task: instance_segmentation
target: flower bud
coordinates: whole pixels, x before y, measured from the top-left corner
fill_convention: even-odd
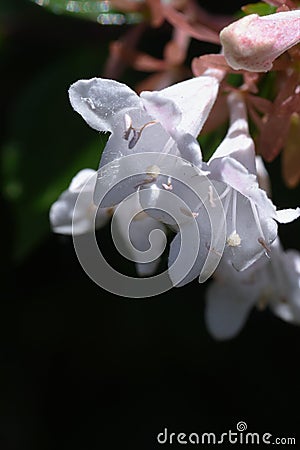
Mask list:
[[[272,68],[273,62],[280,55],[300,41],[300,10],[292,10],[294,11],[280,12],[265,16],[259,16],[255,14],[248,15],[234,22],[222,30],[220,34],[220,39],[223,46],[224,55],[229,65],[234,69],[242,69],[255,72],[267,72]]]

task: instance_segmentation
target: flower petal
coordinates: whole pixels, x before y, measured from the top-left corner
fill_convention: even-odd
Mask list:
[[[95,179],[93,176],[96,172],[92,169],[81,169],[73,178],[69,186],[68,190],[73,193],[77,193],[78,195],[84,186],[85,193],[86,192],[93,192],[95,184]]]
[[[141,97],[143,101],[144,106],[148,114],[152,116],[152,118],[158,120],[169,134],[173,133],[181,120],[182,113],[173,101],[165,98],[158,92],[152,91],[154,92],[142,92]]]
[[[114,127],[117,116],[121,113],[123,114],[130,109],[141,109],[141,101],[136,93],[124,84],[112,80],[97,78],[93,78],[88,80],[80,80],[71,85],[69,92],[70,101],[75,111],[79,113],[92,128],[99,131],[108,131],[112,132]]]
[[[223,158],[229,156],[240,162],[250,173],[255,173],[255,156],[254,143],[249,134],[246,106],[241,95],[234,92],[229,95],[227,99],[230,111],[230,126],[225,137],[210,159],[209,164],[218,159],[219,158]]]
[[[276,220],[281,223],[288,223],[293,221],[299,217],[300,217],[300,208],[298,207],[294,209],[289,209],[277,210],[276,213]]]
[[[270,302],[270,306],[274,314],[281,318],[282,320],[299,325],[300,323],[300,253],[295,250],[290,250],[284,251],[280,244],[280,243],[278,238],[272,246],[272,257],[270,261],[269,282],[273,291],[273,295]],[[274,280],[276,281],[274,286]]]
[[[186,132],[178,126],[182,121],[182,113],[174,102],[161,96],[159,92],[145,92],[141,94],[146,111],[160,122],[165,129],[175,141],[182,157],[191,162],[197,166],[201,166],[202,158],[201,150],[198,142],[191,134]]]
[[[240,194],[237,194],[236,207],[236,211],[232,211],[232,200],[229,206],[227,214],[227,230],[228,234],[227,245],[224,252],[224,258],[231,262],[236,270],[242,271],[248,268],[262,257],[268,255],[268,249],[277,236],[278,228],[275,220],[264,212],[263,208],[257,208],[251,201]],[[235,230],[238,235],[240,242],[230,242],[230,236]],[[235,227],[234,231],[232,223]],[[234,220],[234,213],[236,216]]]
[[[174,286],[179,287],[183,286],[196,278],[198,278],[210,254],[211,238],[211,226],[209,217],[204,209],[197,218],[181,225],[180,230],[171,242],[168,263],[170,278]],[[206,271],[209,271],[210,267],[206,267]]]
[[[93,192],[96,180],[96,172],[91,169],[84,169],[77,174],[72,180],[68,189],[62,193],[56,202],[51,206],[50,213],[50,221],[52,229],[55,233],[67,235],[76,235],[88,233],[105,225],[110,217],[110,212],[104,208],[100,208],[96,213],[96,207],[93,202]],[[74,216],[74,210],[79,194],[81,198],[80,202],[80,206],[76,208],[76,213]]]
[[[218,168],[220,181],[224,182],[243,195],[254,202],[262,208],[263,208],[265,213],[272,217],[276,218],[276,209],[271,200],[267,196],[266,192],[259,188],[256,176],[248,172],[244,166],[234,159],[230,157],[226,157],[219,161],[219,166]]]
[[[140,276],[149,276],[155,271],[160,261],[160,257],[165,248],[166,240],[165,234],[166,230],[164,225],[146,214],[139,205],[138,194],[137,193],[125,199],[116,209],[112,221],[112,226],[113,238],[118,250],[122,255],[136,263],[136,267],[137,271]]]
[[[131,228],[131,237],[133,246],[139,250],[144,251],[149,248],[149,239],[150,233],[154,230],[161,230],[165,235],[166,229],[163,224],[144,213],[142,218],[138,218],[132,221]],[[160,256],[157,257],[154,261],[145,263],[141,262],[136,262],[136,269],[139,276],[149,276],[153,274],[156,270],[160,262]],[[156,234],[155,239],[152,239],[151,244],[154,251],[157,255],[161,255],[165,247],[166,242],[162,235]]]
[[[167,100],[171,100],[176,106],[176,111],[181,111],[181,120],[179,126],[181,130],[192,135],[193,137],[197,137],[201,130],[205,122],[216,99],[218,92],[219,83],[215,77],[211,76],[200,76],[173,85],[160,91],[153,92],[141,93],[141,99],[147,98],[148,102],[151,96],[163,98]]]
[[[234,285],[230,284],[224,284],[213,281],[208,287],[206,297],[205,321],[209,332],[215,339],[221,340],[230,339],[236,336],[240,332],[246,321],[249,313],[255,303],[255,297],[249,288],[249,296],[241,296],[239,292],[234,290]]]

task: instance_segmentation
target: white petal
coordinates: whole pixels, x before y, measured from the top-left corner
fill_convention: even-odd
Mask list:
[[[129,112],[132,122],[132,126],[138,131],[142,129],[138,139],[133,147],[130,148],[130,139],[128,140],[124,139],[125,127],[125,115],[121,114],[117,115],[115,118],[113,133],[110,137],[102,154],[100,167],[118,158],[128,155],[147,152],[164,152],[170,138],[169,134],[163,128],[160,123],[153,123],[153,118],[142,109],[134,109]],[[168,152],[172,153],[172,147],[174,144],[172,141],[172,145],[168,146]]]
[[[180,129],[174,136],[176,140],[176,143],[182,157],[193,164],[197,167],[202,168],[202,153],[198,141],[190,134],[180,134]]]
[[[167,99],[160,94],[160,92],[143,92],[141,96],[143,100],[146,111],[154,118],[160,122],[165,129],[175,141],[182,157],[189,161],[195,165],[200,167],[202,162],[202,156],[200,147],[198,142],[189,132],[187,134],[185,130],[177,126],[180,124],[182,115],[180,110],[172,100]]]
[[[134,148],[130,149],[128,143],[124,138],[124,130],[122,126],[114,128],[114,132],[109,139],[101,157],[99,177],[96,184],[94,201],[97,205],[102,197],[103,191],[108,192],[103,206],[112,206],[117,204],[129,195],[136,191],[138,187],[148,183],[150,178],[147,175],[149,167],[155,164],[160,166],[159,158],[165,154],[178,152],[177,148],[173,141],[159,123],[155,123],[145,127],[142,132]],[[138,128],[142,127],[147,123],[151,122],[152,118],[142,110],[130,112],[134,127]],[[132,172],[137,173],[140,168],[140,176],[129,177]],[[123,157],[132,157],[130,161]],[[113,191],[109,192],[112,187],[114,187]]]
[[[150,92],[145,91],[141,93],[141,98],[143,101],[144,106],[148,114],[154,119],[161,123],[164,128],[168,133],[172,133],[179,124],[181,120],[182,115],[180,110],[177,106],[173,100],[168,99],[161,95],[161,93],[156,91]]]
[[[139,192],[140,198],[140,202],[144,210],[147,210],[148,214],[166,224],[176,228],[181,224],[191,221],[202,203],[208,198],[210,185],[206,176],[203,176],[203,172],[196,167],[181,159],[173,158],[170,166],[161,171],[172,176],[159,175],[153,184],[143,186]]]
[[[283,320],[300,325],[300,253],[295,250],[290,250],[284,251],[281,246],[278,239],[276,243],[272,247],[272,257],[270,261],[270,275],[269,283],[273,290],[273,294],[270,305],[273,312]]]
[[[224,157],[218,161],[218,168],[220,175],[220,180],[224,182],[243,195],[254,202],[260,207],[264,209],[265,214],[275,218],[276,209],[271,200],[267,196],[266,192],[259,188],[256,176],[248,171],[239,161],[231,157]]]
[[[300,317],[299,313],[300,311],[298,311],[298,320],[295,320],[295,316],[291,307],[290,304],[278,303],[274,304],[272,304],[271,308],[273,313],[278,317],[284,321],[290,323],[300,324]]]
[[[53,232],[61,234],[70,235],[74,234],[76,235],[83,234],[90,232],[94,229],[93,223],[93,218],[95,214],[95,207],[91,201],[91,195],[86,196],[82,195],[81,207],[76,209],[76,216],[73,221],[73,214],[78,195],[66,190],[53,205],[50,210],[50,221]]]
[[[55,203],[52,204],[49,215],[50,217],[50,221],[51,227],[53,232],[66,235],[72,235],[72,216],[76,200],[76,196],[72,195],[68,192],[64,192]]]
[[[283,223],[288,223],[293,221],[299,217],[300,215],[300,208],[298,207],[294,209],[288,209],[278,210],[276,211],[276,215],[275,217],[278,222]]]
[[[215,339],[221,340],[233,338],[240,332],[246,321],[249,313],[255,302],[255,298],[251,294],[251,287],[249,290],[249,295],[244,297],[239,294],[239,292],[235,292],[234,285],[218,283],[214,281],[207,287],[206,300],[205,319],[208,330]]]
[[[250,173],[256,173],[255,162],[255,156],[254,143],[249,134],[247,112],[245,103],[241,95],[233,92],[227,97],[230,113],[230,126],[225,137],[210,159],[209,164],[218,158],[222,158],[230,156],[241,163]]]
[[[91,169],[84,169],[77,174],[72,180],[68,189],[62,193],[56,202],[51,206],[50,213],[50,221],[52,229],[55,233],[70,235],[74,234],[76,235],[88,233],[93,231],[95,227],[98,228],[105,225],[109,218],[109,212],[105,209],[99,209],[96,213],[96,207],[93,202],[93,195],[96,178],[96,172]],[[76,213],[74,216],[74,208],[80,193],[80,201],[76,208]]]
[[[168,258],[169,276],[174,286],[179,287],[183,286],[196,278],[198,278],[210,253],[211,239],[211,228],[209,218],[205,210],[202,211],[201,216],[199,216],[194,220],[182,225],[180,228],[180,232],[176,234],[170,245],[169,260]]]
[[[161,254],[164,250],[166,242],[165,232],[166,230],[163,224],[148,216],[142,209],[138,201],[138,195],[135,194],[124,200],[116,209],[112,222],[112,230],[114,242],[119,252],[126,258],[136,263],[136,267],[139,274],[144,275],[151,275],[159,263]]]
[[[181,118],[180,127],[185,133],[189,133],[194,137],[198,136],[205,122],[206,121],[217,96],[219,84],[215,77],[207,76],[201,76],[178,83],[160,91],[159,94],[165,98],[173,101],[181,113]]]
[[[142,219],[133,220],[131,226],[131,233],[130,233],[133,246],[139,250],[144,251],[149,248],[149,237],[150,233],[154,230],[161,230],[165,235],[166,229],[163,224],[159,222],[151,217],[144,215]],[[153,261],[146,263],[136,263],[136,269],[139,276],[149,276],[153,274],[156,270],[160,262],[160,256]],[[161,255],[165,247],[166,241],[161,234],[156,234],[154,239],[152,239],[151,243],[154,251],[157,255]],[[134,260],[134,254],[133,257]]]
[[[97,172],[95,170],[91,169],[84,169],[80,171],[79,171],[74,177],[71,182],[68,189],[72,192],[77,193],[79,193],[83,187],[84,186],[85,191],[93,191],[95,186],[95,178],[91,177]]]
[[[99,131],[113,131],[114,124],[116,116],[131,109],[137,108],[141,109],[141,102],[137,94],[126,85],[113,80],[97,78],[93,78],[89,80],[80,80],[71,85],[69,92],[70,101],[75,111],[79,113],[91,127]]]
[[[242,271],[246,269],[263,256],[265,258],[272,242],[276,239],[278,228],[276,223],[273,218],[263,214],[263,209],[256,209],[257,216],[255,217],[252,208],[256,208],[255,204],[251,207],[250,201],[238,193],[237,198],[236,229],[241,241],[240,245],[234,246],[228,245],[224,253],[224,257],[231,261],[236,270]],[[232,211],[232,202],[228,208],[227,221],[227,228],[228,236],[234,231],[231,227],[233,222]],[[259,221],[259,227],[257,223]]]

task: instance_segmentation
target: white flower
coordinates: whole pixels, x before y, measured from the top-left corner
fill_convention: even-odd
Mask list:
[[[139,276],[149,276],[156,272],[161,259],[160,257],[165,248],[166,240],[166,234],[167,230],[163,224],[142,211],[138,201],[138,195],[133,195],[127,198],[116,207],[113,219],[113,234],[114,242],[120,252],[127,258],[135,262],[136,270]],[[154,237],[150,234],[155,231]]]
[[[77,81],[70,88],[69,93],[72,106],[85,120],[90,126],[98,131],[109,131],[111,134],[101,157],[100,168],[115,160],[115,173],[119,171],[119,159],[127,155],[145,153],[143,175],[125,181],[104,198],[103,206],[112,206],[118,203],[145,183],[149,184],[149,177],[144,177],[149,171],[147,153],[152,152],[159,153],[162,158],[164,154],[181,155],[187,160],[197,165],[201,164],[202,158],[201,151],[196,139],[213,105],[217,95],[219,82],[214,76],[201,76],[177,84],[157,92],[143,92],[139,96],[127,86],[116,81],[98,78]],[[96,184],[95,201],[100,201],[97,185],[101,183],[101,191],[105,182],[109,183],[107,187],[114,186],[114,176],[107,180],[100,177]],[[159,159],[157,165],[159,170]]]
[[[226,215],[227,235],[226,248],[223,256],[238,270],[245,270],[264,255],[269,256],[270,246],[277,236],[277,222],[287,223],[300,216],[300,208],[277,211],[265,191],[259,188],[255,164],[254,144],[249,134],[246,110],[242,94],[235,92],[229,93],[230,125],[226,136],[207,164],[202,162],[201,150],[196,138],[204,123],[216,98],[219,82],[214,76],[206,75],[180,83],[158,92],[143,92],[140,97],[124,84],[104,79],[81,80],[71,86],[69,93],[73,108],[82,115],[89,125],[99,131],[109,131],[111,135],[101,158],[99,175],[96,184],[94,196],[95,203],[103,199],[103,187],[106,194],[100,206],[114,206],[138,190],[140,206],[155,218],[177,230],[183,225],[185,234],[194,236],[182,246],[182,228],[171,242],[169,258],[169,275],[175,286],[181,286],[198,276],[209,258],[210,268],[215,267],[213,253],[220,257],[219,247],[211,248],[212,236],[211,215],[219,194]],[[130,170],[124,161],[128,155],[142,156],[137,177],[126,176]],[[168,154],[182,156],[184,160],[177,158],[172,169],[178,172],[178,179],[168,176],[167,158]],[[195,259],[195,224],[201,239]],[[190,187],[202,186],[205,192],[199,197]],[[164,195],[167,191],[178,197],[177,202]],[[174,264],[180,252],[182,265]],[[220,220],[220,243],[224,227]],[[124,176],[121,183],[117,183],[121,172]],[[110,170],[106,170],[106,163],[110,163]],[[207,183],[207,174],[211,184]],[[218,243],[218,235],[214,242]]]
[[[96,217],[94,226],[93,219],[95,215],[96,207],[93,201],[93,197],[96,179],[94,170],[90,169],[83,169],[73,178],[67,190],[63,192],[55,203],[51,206],[50,213],[50,223],[53,231],[60,234],[69,235],[75,234],[76,235],[84,234],[93,231],[95,226],[97,229],[105,225],[111,217],[111,210],[107,208],[99,208]],[[75,206],[78,196],[83,189],[84,200],[81,204],[82,208],[77,210],[76,214],[73,221],[73,215]]]
[[[224,252],[222,256],[237,270],[245,270],[262,257],[269,257],[270,246],[277,236],[278,228],[276,221],[286,223],[296,219],[300,214],[300,208],[277,211],[265,191],[259,188],[257,176],[256,161],[253,139],[249,136],[246,110],[242,95],[237,93],[231,93],[228,97],[231,122],[226,136],[209,161],[207,167],[203,162],[202,167],[207,169],[208,177],[219,195],[222,202],[226,217],[227,238]],[[195,278],[199,275],[209,253],[216,252],[215,248],[210,248],[211,236],[211,221],[203,203],[198,203],[198,209],[194,206],[196,202],[186,188],[180,195],[193,210],[201,239],[198,255],[191,269],[185,278],[180,277],[180,266],[175,273],[171,268],[180,251],[184,252],[187,262],[184,266],[189,266],[189,259],[195,244],[192,239],[181,251],[181,233],[177,234],[171,243],[169,257],[170,277],[176,286],[182,286]],[[213,208],[217,199],[211,187],[207,194],[210,203]],[[185,228],[194,226],[191,221],[183,225]],[[258,165],[261,160],[257,159]],[[186,199],[190,195],[190,200]],[[183,280],[178,283],[179,279]]]
[[[55,233],[67,235],[78,235],[92,232],[102,227],[109,221],[113,214],[113,208],[97,208],[93,201],[94,190],[97,177],[95,171],[91,169],[83,169],[74,177],[67,190],[63,192],[55,203],[51,206],[50,213],[50,221],[52,229]],[[139,251],[144,251],[148,249],[149,245],[149,236],[152,231],[158,229],[165,233],[165,227],[161,223],[150,217],[146,213],[140,212],[140,208],[137,202],[137,196],[125,200],[122,210],[116,210],[115,224],[117,229],[117,233],[123,245],[129,244],[129,237],[131,242],[127,256],[136,263],[136,269],[139,276],[148,276],[155,272],[160,261],[159,257],[164,249],[165,240],[163,234],[157,235],[153,243],[153,253],[158,256],[150,262],[141,262]],[[130,226],[130,236],[127,235],[125,226],[131,218],[133,219]],[[80,193],[80,201],[75,210],[75,205],[77,200]]]
[[[217,339],[227,339],[232,338],[238,334],[247,320],[248,315],[255,305],[259,310],[268,307],[279,317],[285,321],[300,325],[300,253],[293,250],[283,251],[278,238],[271,247],[271,258],[267,260],[260,260],[244,271],[238,273],[227,260],[223,259],[215,273],[215,278],[207,288],[205,318],[207,327],[211,335]]]
[[[227,220],[227,244],[224,254],[237,270],[244,270],[256,261],[263,255],[268,255],[270,246],[277,236],[278,229],[277,222],[288,223],[300,216],[300,208],[293,209],[277,210],[264,190],[260,188],[258,183],[254,145],[253,141],[249,135],[246,110],[242,94],[232,92],[228,97],[231,119],[230,127],[223,141],[208,162],[209,178],[215,181],[224,183],[222,191],[218,186],[218,191],[223,204]]]

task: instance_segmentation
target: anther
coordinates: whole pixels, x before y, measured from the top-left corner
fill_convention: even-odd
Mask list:
[[[193,212],[187,209],[188,208],[181,207],[179,208],[180,210],[185,216],[190,217],[197,218],[199,214],[200,213],[194,212]]]
[[[148,122],[145,124],[139,129],[134,128],[132,125],[132,120],[130,116],[126,113],[124,116],[125,128],[124,135],[123,133],[123,137],[127,142],[128,140],[128,148],[130,149],[134,148],[140,138],[143,131],[147,126],[151,125],[156,123],[156,121],[152,121]],[[131,133],[132,137],[130,138]]]
[[[211,207],[215,208],[214,207],[216,206],[213,195],[213,190],[211,185],[210,185],[208,190],[209,200]]]
[[[169,177],[168,176],[167,184],[163,183],[162,184],[162,185],[165,190],[169,190],[169,191],[173,190],[173,187],[171,182],[171,178]]]
[[[270,257],[271,250],[267,245],[264,239],[260,237],[259,239],[258,237],[258,241],[260,245],[264,248],[266,252],[265,253],[267,257]]]
[[[233,247],[235,247],[240,246],[241,242],[241,239],[239,235],[236,231],[235,231],[230,234],[226,241],[228,246]]]

